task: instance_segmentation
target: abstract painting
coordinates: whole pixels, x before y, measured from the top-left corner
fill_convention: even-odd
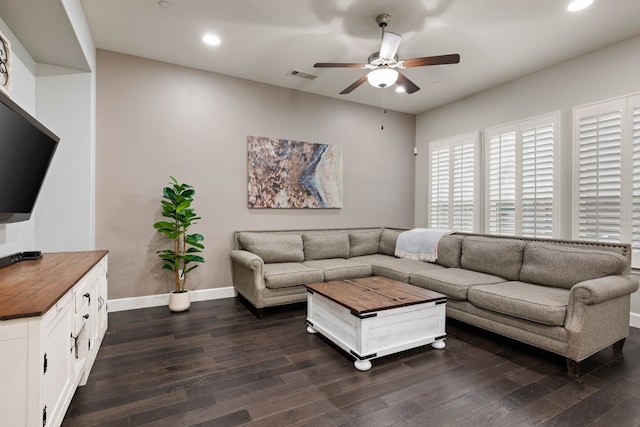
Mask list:
[[[342,208],[342,151],[340,146],[264,137],[248,136],[248,208]]]

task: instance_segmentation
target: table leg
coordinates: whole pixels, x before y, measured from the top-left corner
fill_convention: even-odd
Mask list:
[[[435,341],[435,342],[431,344],[433,348],[440,349],[444,349],[446,344],[445,343],[443,340],[438,340],[440,341]]]
[[[361,371],[365,371],[369,370],[372,366],[371,362],[368,360],[356,360],[354,363],[355,368]]]

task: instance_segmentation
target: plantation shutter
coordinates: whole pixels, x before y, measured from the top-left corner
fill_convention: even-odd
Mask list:
[[[488,169],[488,208],[487,212],[488,220],[488,232],[491,234],[516,235],[516,131],[507,131],[489,136]]]
[[[473,232],[478,231],[477,205],[476,196],[477,192],[478,150],[479,132],[472,132],[465,134],[429,143],[429,159],[430,169],[428,226],[432,228],[449,229],[457,231]]]
[[[430,151],[431,166],[430,173],[430,195],[429,226],[432,228],[440,228],[445,229],[449,227],[450,176],[450,147],[448,144],[437,147]]]
[[[632,112],[632,142],[633,146],[632,165],[632,237],[631,239],[634,253],[632,259],[637,259],[640,251],[640,96],[636,97],[637,104],[631,106]]]
[[[556,137],[559,113],[555,113],[500,127],[487,129],[487,141],[486,231],[491,234],[514,235],[529,237],[554,237],[556,232],[555,225],[556,199],[555,164]]]
[[[452,211],[452,220],[450,228],[457,231],[474,232],[475,177],[476,173],[475,150],[477,140],[466,138],[453,143],[453,162]]]
[[[620,103],[606,103],[595,108],[586,108],[576,111],[577,115],[578,175],[578,238],[582,239],[609,242],[620,242],[622,231],[621,187],[622,183],[622,125],[623,109]]]
[[[522,144],[522,192],[521,235],[529,237],[553,237],[554,229],[554,126],[551,122],[525,129],[521,132]]]

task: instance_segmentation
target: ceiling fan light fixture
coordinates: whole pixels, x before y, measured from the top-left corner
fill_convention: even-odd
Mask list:
[[[221,39],[217,36],[213,34],[205,34],[202,39],[204,43],[210,46],[217,46],[221,44]]]
[[[374,70],[373,70],[367,74],[367,79],[370,84],[375,87],[382,88],[391,86],[396,83],[398,77],[398,73],[396,70],[388,68],[379,68]]]
[[[573,12],[577,11],[582,10],[590,6],[593,2],[593,0],[572,0],[567,7],[567,10]]]

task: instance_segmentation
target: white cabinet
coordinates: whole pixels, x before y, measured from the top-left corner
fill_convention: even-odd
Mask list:
[[[42,331],[41,348],[42,353],[41,370],[42,385],[41,386],[42,420],[34,420],[34,424],[45,425],[60,425],[75,389],[73,341],[71,337],[73,318],[73,313],[71,301],[71,295],[67,294],[54,308],[50,310],[43,316],[41,324]],[[38,334],[34,330],[34,335]]]
[[[61,424],[77,386],[85,384],[105,333],[108,321],[106,308],[107,290],[107,260],[106,251],[59,254],[45,254],[42,264],[26,261],[0,270],[0,385],[0,412],[2,418],[0,424],[10,426],[57,426]],[[10,293],[17,287],[23,291],[19,295]],[[55,271],[67,267],[72,271],[64,271],[57,275]],[[31,281],[40,281],[30,287]]]

